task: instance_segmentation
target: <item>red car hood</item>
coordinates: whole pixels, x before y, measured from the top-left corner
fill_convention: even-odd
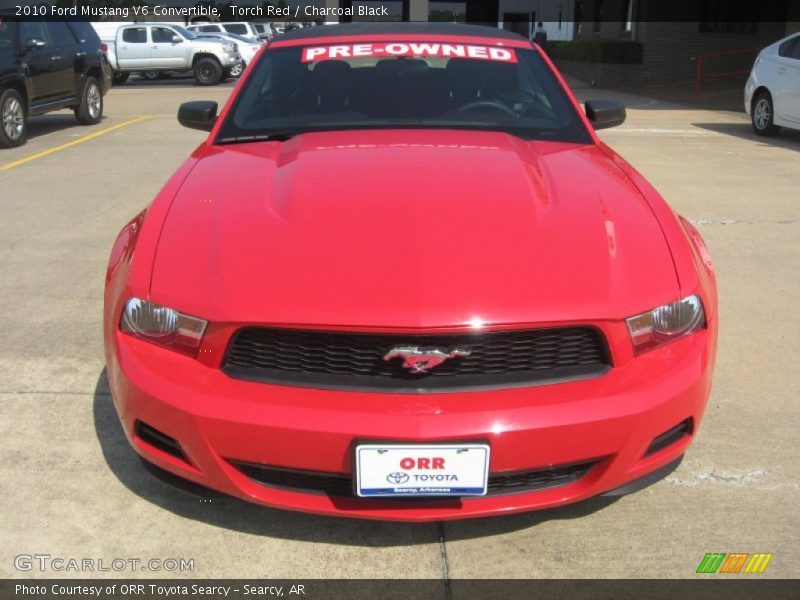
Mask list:
[[[679,291],[673,261],[658,223],[638,190],[598,147],[546,142],[527,142],[502,133],[394,130],[305,134],[286,142],[231,145],[198,150],[199,161],[177,194],[164,225],[154,264],[151,294],[153,300],[214,321],[329,326],[427,328],[472,324],[531,323],[622,318],[675,299]]]

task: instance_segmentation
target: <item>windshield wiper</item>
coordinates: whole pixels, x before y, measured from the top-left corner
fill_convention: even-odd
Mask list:
[[[303,132],[297,131],[286,131],[284,132],[274,132],[266,134],[251,135],[245,136],[239,136],[222,138],[217,140],[217,144],[224,144],[245,143],[259,141],[274,141],[283,142],[292,139]]]

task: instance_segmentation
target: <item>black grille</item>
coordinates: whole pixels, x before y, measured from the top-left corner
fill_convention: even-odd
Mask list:
[[[433,335],[374,334],[258,328],[246,328],[235,334],[222,367],[231,377],[307,387],[415,392],[506,387],[598,376],[611,366],[604,338],[596,327],[575,327]],[[469,349],[470,355],[450,358],[427,373],[415,374],[404,368],[402,357],[386,361],[382,358],[396,346],[413,346],[446,350]]]
[[[688,418],[676,426],[654,438],[644,455],[645,457],[655,453],[671,445],[692,434],[692,419]]]
[[[135,424],[135,433],[138,438],[148,444],[162,451],[186,462],[188,461],[179,444],[175,439],[165,434],[145,423],[137,420]]]
[[[351,476],[324,472],[294,470],[247,462],[228,461],[251,479],[262,484],[303,493],[318,494],[340,497],[356,497],[353,491],[353,482]],[[543,469],[490,474],[488,480],[487,495],[499,495],[533,491],[571,484],[583,477],[599,460],[593,460],[569,465],[556,466]],[[435,502],[436,498],[428,497],[422,499]],[[414,500],[404,495],[403,500]]]

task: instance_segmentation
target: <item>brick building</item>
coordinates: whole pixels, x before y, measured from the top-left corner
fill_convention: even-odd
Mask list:
[[[543,21],[550,40],[591,39],[631,40],[642,44],[642,65],[625,65],[622,76],[628,84],[649,85],[693,80],[696,64],[693,57],[701,53],[735,50],[754,50],[736,55],[704,59],[707,69],[713,71],[749,69],[756,50],[800,29],[800,0],[380,0],[312,0],[316,5],[340,8],[383,5],[387,7],[389,20],[439,20],[480,22],[512,30],[529,37],[536,21]]]
[[[576,0],[574,39],[612,39],[636,41],[642,44],[642,63],[635,76],[639,80],[629,82],[649,85],[693,80],[697,64],[694,57],[700,54],[731,51],[742,51],[741,53],[704,59],[704,67],[710,71],[729,71],[749,69],[758,50],[789,34],[800,30],[800,0]]]

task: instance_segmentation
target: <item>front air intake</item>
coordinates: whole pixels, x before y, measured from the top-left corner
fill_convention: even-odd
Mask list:
[[[693,420],[689,418],[653,439],[644,456],[647,457],[675,443],[692,434],[693,430]]]
[[[136,421],[135,428],[135,434],[141,441],[165,453],[175,457],[185,462],[189,462],[182,450],[177,440],[161,432],[149,425],[141,421]]]

